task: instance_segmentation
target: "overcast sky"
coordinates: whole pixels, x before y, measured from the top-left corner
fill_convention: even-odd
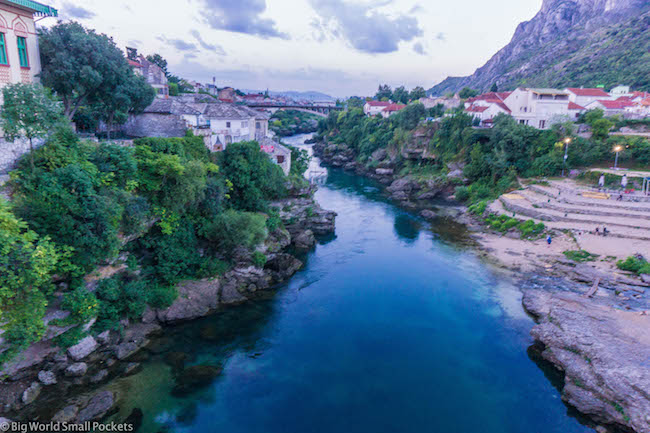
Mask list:
[[[294,90],[319,90],[334,96],[372,95],[380,82],[395,86],[403,84],[410,88],[419,85],[428,88],[448,76],[470,74],[510,40],[518,23],[532,18],[541,6],[542,0],[184,0],[72,0],[41,0],[45,3],[60,8],[60,19],[73,19],[112,37],[120,47],[133,46],[146,55],[157,51],[168,60],[171,72],[188,79],[210,82],[215,76],[218,85],[249,89]]]

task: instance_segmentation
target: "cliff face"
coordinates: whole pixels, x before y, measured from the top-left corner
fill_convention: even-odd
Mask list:
[[[479,68],[470,77],[450,77],[430,89],[430,93],[438,95],[467,86],[485,91],[495,82],[503,89],[523,84],[536,85],[560,84],[571,79],[578,81],[598,79],[598,75],[580,76],[571,76],[571,70],[566,70],[565,66],[582,53],[587,54],[581,62],[583,69],[588,69],[600,55],[610,56],[606,51],[612,44],[616,45],[618,55],[624,55],[626,61],[640,61],[638,56],[625,54],[638,51],[642,55],[650,40],[650,2],[646,0],[544,0],[542,8],[533,19],[519,24],[510,43],[500,50],[483,66]],[[567,82],[566,85],[593,85],[606,83],[578,82]],[[636,83],[626,83],[640,87],[649,84],[639,77]],[[609,71],[602,69],[602,80],[607,80]],[[615,63],[620,70],[622,65],[620,61]],[[627,34],[630,29],[633,34]]]

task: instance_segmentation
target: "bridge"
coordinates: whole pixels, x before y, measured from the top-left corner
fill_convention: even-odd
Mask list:
[[[301,105],[279,104],[257,103],[247,103],[248,107],[269,112],[272,114],[280,110],[292,110],[315,114],[322,117],[327,117],[330,111],[339,111],[343,110],[343,107],[328,105]]]

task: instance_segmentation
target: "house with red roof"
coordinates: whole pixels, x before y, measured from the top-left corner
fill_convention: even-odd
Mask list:
[[[468,99],[465,103],[465,112],[475,118],[480,120],[482,126],[492,126],[492,119],[499,114],[504,114],[511,115],[511,111],[505,102],[505,100],[512,92],[490,92]]]
[[[633,107],[635,103],[626,99],[618,99],[614,100],[597,100],[586,106],[588,110],[596,109],[600,109],[604,111],[605,116],[611,116],[619,114],[623,114],[626,112],[626,108]]]
[[[364,112],[367,116],[372,116],[376,115],[381,114],[382,110],[392,104],[390,101],[380,101],[370,100],[365,103],[363,108]]]
[[[153,87],[156,91],[156,97],[165,99],[169,97],[169,88],[167,76],[161,67],[145,58],[142,54],[138,54],[137,49],[129,47],[126,47],[127,61],[135,73],[144,77],[147,83]]]
[[[569,118],[570,116],[571,120],[575,120],[578,119],[581,114],[587,111],[588,110],[584,107],[573,102],[569,102],[568,106]]]
[[[405,108],[406,106],[407,105],[396,103],[392,103],[385,107],[381,111],[381,115],[385,118],[387,118],[397,112]]]
[[[569,101],[570,101],[580,106],[585,107],[589,104],[595,101],[600,100],[609,100],[614,99],[611,95],[600,88],[566,88],[565,90],[569,96]]]

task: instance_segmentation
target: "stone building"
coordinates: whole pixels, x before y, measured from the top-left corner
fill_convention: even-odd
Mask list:
[[[134,137],[183,137],[188,129],[195,128],[206,125],[201,112],[189,105],[174,97],[170,97],[166,99],[157,99],[140,114],[131,117],[123,127],[123,132],[128,135]]]
[[[148,84],[152,86],[156,91],[156,96],[159,98],[169,98],[169,86],[167,77],[164,70],[156,64],[147,60],[142,54],[138,54],[137,49],[129,47],[126,48],[128,62],[136,74],[143,76]]]

